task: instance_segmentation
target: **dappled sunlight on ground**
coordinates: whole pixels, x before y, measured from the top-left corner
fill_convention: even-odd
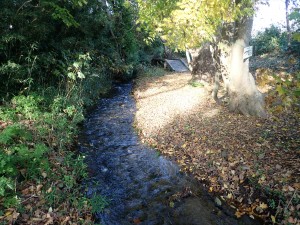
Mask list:
[[[205,118],[212,118],[219,114],[220,112],[220,110],[218,109],[212,109],[210,110],[205,111],[207,112],[203,112],[202,116]]]
[[[283,209],[289,205],[288,215],[292,218],[297,217],[296,208],[300,210],[297,191],[300,187],[299,152],[299,115],[291,112],[276,116],[271,115],[266,119],[262,119],[230,113],[226,107],[216,104],[204,88],[195,88],[188,84],[190,76],[182,74],[174,74],[153,79],[144,83],[140,82],[136,88],[135,95],[137,103],[136,126],[141,131],[140,136],[143,141],[155,147],[165,155],[177,161],[183,171],[191,173],[213,194],[236,210],[236,216],[240,217],[245,214],[262,218],[267,222],[283,220]],[[263,79],[262,83],[266,84]]]
[[[157,78],[148,83],[147,89],[142,86],[135,91],[135,98],[138,100],[137,105],[136,120],[139,121],[138,127],[144,131],[144,135],[149,136],[155,135],[157,131],[173,121],[176,116],[181,115],[186,115],[198,109],[201,104],[205,104],[207,93],[204,88],[195,88],[188,84],[191,78],[191,74],[183,73],[179,74],[173,73],[163,77]]]

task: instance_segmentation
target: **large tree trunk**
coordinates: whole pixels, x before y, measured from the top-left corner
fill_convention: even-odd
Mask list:
[[[231,47],[229,62],[229,84],[228,89],[229,93],[229,107],[231,111],[240,112],[246,115],[251,115],[261,117],[265,117],[266,115],[264,107],[264,99],[262,93],[259,92],[255,84],[255,81],[253,77],[249,72],[249,59],[244,60],[243,57],[244,48],[248,46],[251,37],[251,33],[253,21],[253,17],[248,17],[236,23],[234,30],[236,30]]]
[[[216,72],[216,70],[213,59],[213,55],[211,49],[210,43],[208,42],[202,45],[200,49],[195,49],[192,53],[191,51],[192,59],[190,65],[192,69],[192,76],[194,81],[198,81],[204,83],[204,84],[208,84],[212,83],[212,81]]]

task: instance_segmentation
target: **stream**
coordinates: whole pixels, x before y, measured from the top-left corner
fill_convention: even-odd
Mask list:
[[[100,194],[110,203],[104,210],[96,213],[97,222],[103,225],[127,225],[131,224],[150,225],[210,225],[261,224],[245,216],[238,220],[228,208],[215,204],[212,198],[202,190],[200,185],[191,177],[180,172],[179,167],[173,162],[162,156],[155,150],[141,143],[132,125],[134,121],[135,107],[135,101],[131,95],[132,87],[131,83],[125,84],[116,84],[110,97],[100,99],[95,109],[87,116],[81,136],[80,151],[85,154],[89,169],[88,188],[87,195]]]

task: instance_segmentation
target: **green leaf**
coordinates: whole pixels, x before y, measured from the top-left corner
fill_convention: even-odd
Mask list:
[[[70,79],[75,80],[76,80],[76,78],[75,73],[71,72],[70,71],[67,75]]]
[[[76,69],[78,69],[80,65],[79,62],[74,62],[73,65]]]
[[[300,33],[294,33],[292,36],[293,39],[299,42],[300,42]]]
[[[277,85],[276,90],[280,96],[286,94],[287,93],[286,89],[284,89],[281,85]]]
[[[297,89],[293,91],[294,95],[297,97],[299,97],[300,95],[300,89]]]
[[[80,71],[78,71],[77,76],[78,74],[78,78],[83,79],[85,78],[85,75]]]

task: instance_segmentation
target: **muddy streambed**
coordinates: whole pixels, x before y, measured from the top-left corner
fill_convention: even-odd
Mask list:
[[[103,225],[125,225],[129,224],[152,225],[166,225],[170,224],[187,225],[203,225],[214,224],[218,225],[253,224],[260,224],[247,217],[237,220],[229,210],[215,204],[211,197],[204,193],[197,182],[190,177],[181,173],[177,165],[159,154],[157,151],[141,143],[132,125],[134,120],[135,108],[135,102],[131,95],[132,84],[116,84],[110,97],[99,100],[97,107],[89,114],[85,122],[81,138],[80,151],[85,154],[89,168],[90,175],[88,181],[89,190],[87,194],[90,196],[96,193],[104,196],[110,204],[100,212],[96,213],[97,221]]]

